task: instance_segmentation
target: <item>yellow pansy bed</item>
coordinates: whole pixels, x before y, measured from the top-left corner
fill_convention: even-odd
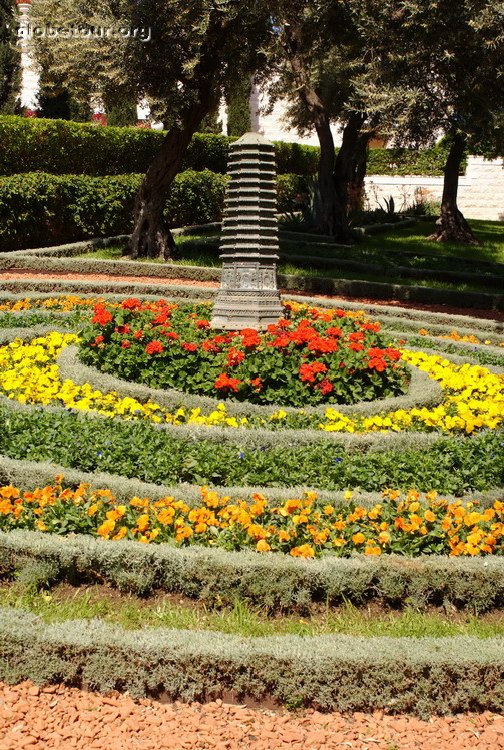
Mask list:
[[[354,503],[351,492],[345,493],[346,503],[335,505],[319,503],[315,492],[304,493],[303,497],[274,502],[258,492],[248,501],[222,496],[206,487],[201,488],[201,502],[192,506],[171,496],[155,499],[134,497],[128,502],[118,502],[110,490],[91,490],[88,484],[82,483],[75,489],[63,488],[61,474],[52,485],[23,492],[12,485],[0,487],[0,530],[25,529],[61,534],[84,533],[112,540],[133,539],[143,543],[175,541],[179,545],[197,544],[234,550],[253,549],[259,552],[280,552],[296,557],[310,558],[330,554],[344,557],[357,551],[371,556],[386,553],[409,554],[448,554],[452,556],[472,556],[504,553],[504,503],[496,500],[492,507],[484,508],[478,503],[443,499],[434,491],[422,495],[413,489],[404,496],[398,491],[384,490],[382,501],[367,509]]]
[[[257,416],[237,418],[228,413],[225,405],[221,403],[211,412],[202,414],[200,409],[179,408],[173,412],[149,400],[144,403],[130,397],[123,397],[115,391],[104,393],[88,384],[78,385],[70,380],[61,380],[56,359],[63,348],[78,341],[77,335],[52,332],[28,342],[18,339],[0,348],[0,393],[21,403],[44,405],[56,404],[82,411],[176,425],[191,424],[237,428],[264,426],[271,424],[289,427],[289,414],[281,410],[267,418]],[[404,361],[426,372],[442,386],[444,397],[442,403],[433,408],[402,409],[379,415],[367,417],[345,415],[330,407],[326,409],[323,421],[317,416],[311,416],[310,427],[330,432],[364,433],[411,430],[453,432],[470,434],[481,428],[494,429],[502,425],[504,414],[504,375],[494,374],[483,366],[470,364],[456,365],[438,355],[401,349],[401,356]]]

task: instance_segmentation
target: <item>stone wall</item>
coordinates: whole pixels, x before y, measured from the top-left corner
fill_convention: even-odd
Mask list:
[[[464,215],[469,218],[504,221],[504,160],[486,160],[481,157],[469,156],[466,173],[459,178],[458,206]],[[365,182],[366,197],[370,208],[375,208],[391,196],[393,196],[397,210],[413,204],[420,193],[426,201],[441,201],[443,182],[442,177],[368,175]]]

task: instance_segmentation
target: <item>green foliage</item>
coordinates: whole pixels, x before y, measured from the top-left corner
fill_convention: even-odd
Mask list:
[[[78,585],[88,581],[106,583],[125,592],[149,594],[159,591],[196,598],[206,605],[220,601],[222,605],[232,605],[236,599],[252,606],[260,606],[269,613],[290,612],[305,612],[322,603],[329,607],[339,606],[346,602],[359,606],[374,600],[391,607],[414,607],[421,610],[431,606],[449,605],[480,612],[502,607],[504,600],[504,560],[490,555],[483,566],[480,560],[432,555],[412,559],[392,554],[378,558],[361,554],[346,558],[328,557],[307,561],[280,554],[263,556],[250,551],[232,552],[199,546],[177,547],[171,544],[146,545],[126,540],[107,542],[85,535],[72,535],[64,538],[42,532],[18,531],[0,532],[0,574],[4,576],[21,575],[29,581],[28,571],[34,571],[38,587],[56,581],[68,581]],[[129,580],[122,576],[129,571]]]
[[[29,245],[34,247],[64,243],[89,237],[112,236],[131,232],[133,220],[132,215],[134,200],[142,179],[141,175],[132,174],[103,177],[90,177],[86,175],[53,175],[42,173],[32,173],[0,178],[0,219],[3,229],[0,245],[1,250],[12,250]],[[220,220],[224,197],[225,176],[208,172],[188,172],[177,175],[165,211],[165,217],[171,226],[203,223]],[[44,222],[39,221],[42,214],[45,218]]]
[[[251,84],[250,77],[246,76],[240,81],[235,83],[232,87],[226,98],[228,119],[227,124],[227,134],[230,136],[235,136],[239,137],[251,129],[250,105],[249,103],[251,90]]]
[[[16,45],[17,40],[16,31],[16,23],[13,5],[9,0],[0,0],[0,114],[13,113],[16,107],[16,98],[19,92],[21,81],[20,52]]]
[[[150,424],[85,416],[61,410],[21,409],[6,404],[0,411],[0,453],[13,458],[57,462],[63,466],[90,472],[103,471],[157,483],[183,482],[229,486],[251,485],[278,486],[305,486],[333,490],[359,487],[367,491],[378,491],[387,487],[431,489],[460,495],[470,490],[483,490],[504,485],[504,454],[501,447],[502,433],[498,431],[483,433],[471,439],[452,437],[425,440],[414,447],[406,448],[407,440],[394,447],[391,441],[365,441],[352,445],[337,437],[332,439],[322,436],[314,442],[311,433],[285,431],[269,433],[263,430],[237,431],[213,429],[211,437],[205,428],[195,429],[180,427],[160,429]]]
[[[370,148],[368,153],[367,170],[367,175],[414,175],[437,176],[442,175],[448,152],[448,147],[444,141],[439,144],[428,148],[421,149],[391,148]],[[464,174],[467,162],[464,158],[461,167],[461,174]]]
[[[9,146],[0,153],[0,174],[5,175],[36,171],[42,171],[57,174],[85,174],[94,176],[145,172],[166,134],[140,128],[96,127],[88,123],[83,123],[4,116],[0,118],[0,139]],[[368,174],[412,174],[435,175],[442,174],[446,153],[446,146],[440,145],[426,150],[390,149],[369,149]],[[234,138],[212,133],[198,133],[193,137],[184,160],[183,169],[204,170],[225,173],[227,168],[228,145]],[[296,143],[274,142],[278,175],[308,176],[316,173],[320,148]]]
[[[106,692],[116,689],[126,690],[134,697],[163,695],[171,700],[192,701],[213,700],[231,691],[240,699],[271,700],[284,704],[295,699],[297,704],[322,710],[371,711],[382,708],[390,712],[408,712],[423,716],[468,711],[500,711],[504,700],[503,685],[504,666],[500,639],[461,637],[434,639],[387,638],[371,639],[341,635],[313,637],[251,638],[215,633],[194,632],[188,640],[186,631],[162,629],[129,631],[95,620],[48,624],[29,613],[6,608],[0,610],[0,680],[14,684],[29,678],[39,685],[51,682],[74,684],[77,676],[91,689]]]
[[[114,102],[108,107],[106,112],[107,122],[107,126],[123,127],[135,125],[137,120],[137,108],[134,101],[129,101],[125,99],[125,100]]]

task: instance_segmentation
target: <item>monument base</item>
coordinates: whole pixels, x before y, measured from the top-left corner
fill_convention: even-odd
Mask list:
[[[238,290],[226,289],[224,293],[219,293],[215,302],[211,322],[212,328],[226,330],[240,330],[246,328],[251,328],[257,330],[266,330],[268,325],[278,323],[279,319],[283,317],[283,310],[278,290]]]

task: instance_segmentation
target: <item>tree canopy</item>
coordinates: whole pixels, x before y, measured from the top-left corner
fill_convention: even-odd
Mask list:
[[[0,0],[0,113],[7,114],[12,114],[16,107],[16,99],[19,92],[21,80],[20,65],[20,52],[16,45],[17,38],[16,29],[16,21],[12,4],[9,0]]]

